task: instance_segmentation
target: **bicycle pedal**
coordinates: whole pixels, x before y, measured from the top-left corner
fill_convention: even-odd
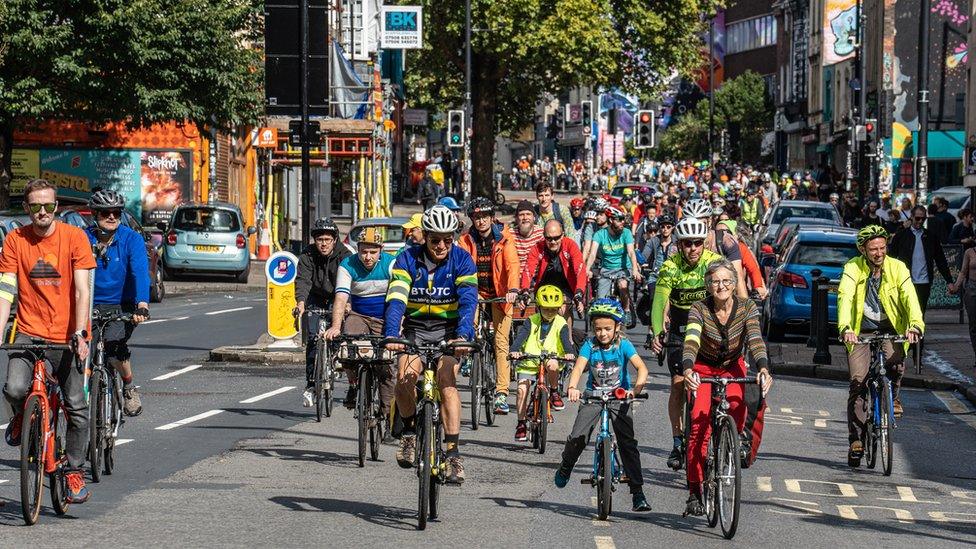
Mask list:
[[[580,480],[580,484],[584,484],[591,485],[591,486],[595,485],[595,481],[592,477],[589,477],[585,478],[581,478]]]

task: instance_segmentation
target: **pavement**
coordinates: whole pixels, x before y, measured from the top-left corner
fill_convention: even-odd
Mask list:
[[[356,467],[355,417],[337,402],[333,416],[317,423],[299,403],[302,366],[204,362],[213,342],[243,343],[254,340],[262,329],[260,293],[180,297],[155,308],[157,323],[137,329],[133,349],[146,412],[124,425],[122,436],[131,440],[118,449],[118,472],[92,485],[93,499],[58,519],[46,505],[38,525],[21,527],[16,450],[0,447],[0,547],[105,546],[237,547],[241,546],[304,547],[321,538],[338,547],[531,546],[582,548],[724,545],[720,532],[698,518],[681,516],[686,496],[683,474],[670,471],[664,463],[671,440],[665,414],[667,375],[651,360],[650,399],[636,407],[635,420],[647,495],[654,509],[650,513],[632,514],[626,489],[617,489],[610,521],[596,521],[595,490],[577,482],[585,474],[593,449],[585,451],[567,488],[556,489],[551,478],[576,411],[573,403],[557,415],[550,431],[550,448],[544,456],[513,440],[514,416],[500,416],[495,426],[471,431],[465,404],[460,441],[468,478],[463,486],[441,488],[441,516],[422,533],[415,530],[417,476],[393,463],[394,446],[382,445],[379,461]],[[976,424],[971,408],[952,392],[907,388],[903,396],[906,412],[895,432],[894,473],[889,477],[870,469],[846,467],[845,382],[778,376],[770,398],[759,461],[743,473],[741,517],[735,543],[742,546],[792,547],[964,547],[976,543]],[[460,380],[462,395],[467,396],[466,379]]]

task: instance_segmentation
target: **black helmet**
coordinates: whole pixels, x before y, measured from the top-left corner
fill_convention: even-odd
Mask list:
[[[674,217],[668,213],[664,213],[657,218],[657,225],[662,225],[669,224],[673,226],[676,224]]]
[[[494,214],[495,205],[488,199],[484,197],[475,197],[470,202],[467,209],[467,215],[470,217],[477,213],[487,213]]]
[[[325,233],[330,232],[336,237],[338,237],[339,229],[333,220],[329,217],[324,217],[315,221],[311,229],[311,234],[313,238]]]
[[[114,190],[100,189],[92,193],[88,203],[89,208],[93,210],[116,209],[123,209],[126,204],[126,200],[124,196]]]

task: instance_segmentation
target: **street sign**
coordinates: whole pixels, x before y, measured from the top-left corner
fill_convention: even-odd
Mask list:
[[[406,126],[428,126],[428,111],[424,109],[403,109],[403,124]]]
[[[302,143],[301,136],[301,120],[291,120],[289,123],[289,144],[293,147],[301,147]],[[321,143],[320,123],[317,121],[310,121],[308,124],[308,142],[311,147],[318,147]]]
[[[289,252],[281,251],[271,255],[265,264],[265,273],[267,277],[267,319],[268,335],[280,340],[289,339],[298,334],[295,319],[292,312],[296,305],[295,284],[298,266],[298,258]]]
[[[257,133],[255,146],[258,148],[277,148],[278,132],[277,128],[260,128]]]
[[[385,49],[423,49],[423,19],[421,6],[381,6],[381,41],[380,48]]]
[[[566,124],[580,124],[583,118],[581,105],[577,104],[567,104],[566,107],[566,119],[565,117]]]
[[[967,155],[968,161],[966,167],[966,175],[976,175],[976,146],[968,146],[967,149]]]

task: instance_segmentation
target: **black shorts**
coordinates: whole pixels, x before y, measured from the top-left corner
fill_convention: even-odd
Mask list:
[[[127,361],[131,356],[131,352],[127,344],[134,330],[135,326],[132,322],[114,321],[105,325],[102,337],[105,347],[105,355],[107,359],[113,359],[119,361]],[[135,305],[127,304],[122,305],[96,305],[93,307],[101,312],[110,313],[116,312],[133,313],[135,310]]]
[[[426,326],[421,323],[416,323],[405,321],[402,330],[403,338],[417,345],[436,345],[457,338],[456,329],[449,326],[440,325]],[[438,352],[433,355],[435,360],[438,360],[444,353]]]
[[[669,373],[673,376],[681,376],[683,373],[682,363],[683,343],[683,334],[673,334],[669,333],[665,343],[665,361],[667,365]]]

